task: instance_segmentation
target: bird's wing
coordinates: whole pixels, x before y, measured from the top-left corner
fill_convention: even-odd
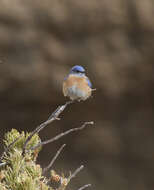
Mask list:
[[[92,88],[92,84],[88,77],[86,77],[87,83],[88,81],[88,85],[91,89]]]

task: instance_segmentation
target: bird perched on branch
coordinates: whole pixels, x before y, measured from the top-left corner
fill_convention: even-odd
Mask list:
[[[90,97],[93,89],[92,90],[92,85],[90,81],[86,75],[85,74],[85,69],[81,66],[77,65],[73,67],[72,67],[69,74],[65,79],[63,83],[63,94],[68,97],[72,100],[76,100],[80,101],[81,100],[85,100]]]

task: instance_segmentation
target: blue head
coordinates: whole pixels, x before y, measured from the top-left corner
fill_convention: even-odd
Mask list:
[[[85,69],[81,66],[77,65],[72,67],[70,72],[71,74],[75,74],[84,75],[85,73]]]

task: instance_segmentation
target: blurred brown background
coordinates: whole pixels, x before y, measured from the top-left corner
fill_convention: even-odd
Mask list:
[[[12,128],[16,128],[20,130],[30,131],[43,121],[47,119],[51,112],[59,105],[63,104],[66,100],[62,94],[62,82],[72,66],[78,64],[84,66],[94,86],[97,90],[91,98],[84,102],[76,103],[68,107],[61,116],[61,120],[55,122],[40,133],[43,140],[48,139],[57,134],[70,128],[80,126],[83,121],[89,121],[93,120],[95,123],[95,128],[86,128],[84,131],[69,135],[57,142],[45,146],[40,155],[39,161],[44,167],[49,162],[62,143],[66,143],[67,146],[53,167],[59,172],[67,173],[67,171],[76,169],[79,165],[84,164],[86,167],[71,184],[69,189],[76,189],[80,186],[87,183],[93,183],[92,189],[117,190],[152,190],[154,186],[154,69],[154,0],[80,0],[76,1],[70,0],[39,0],[35,1],[29,0],[0,0],[0,7],[0,108],[1,124],[0,131],[1,143],[4,133]],[[2,151],[3,146],[0,146],[0,151]]]

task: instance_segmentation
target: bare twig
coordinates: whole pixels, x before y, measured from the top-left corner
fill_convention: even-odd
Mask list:
[[[95,123],[92,121],[88,122],[84,122],[84,123],[81,127],[75,128],[70,129],[62,133],[61,133],[58,135],[46,141],[38,143],[38,144],[34,146],[29,150],[32,150],[37,149],[37,148],[46,144],[48,144],[59,139],[64,136],[72,132],[78,131],[79,130],[83,130],[86,126],[87,125],[92,125]]]
[[[58,106],[58,108],[49,116],[48,120],[51,120],[53,118],[58,118],[58,117],[64,110],[67,106],[68,105],[74,102],[75,101],[67,101],[64,105],[60,106]]]
[[[49,170],[52,166],[55,161],[63,149],[66,145],[67,144],[63,144],[57,152],[55,156],[53,158],[48,166],[43,169],[43,174]]]
[[[78,190],[82,190],[86,188],[91,186],[91,184],[87,184],[85,185],[78,189]]]
[[[58,180],[56,181],[60,181],[60,184],[57,190],[65,190],[67,186],[70,182],[72,178],[76,177],[76,175],[85,167],[82,165],[74,171],[73,174],[72,174],[67,178],[63,177],[58,175],[59,176],[55,175],[55,172],[52,172],[53,177],[57,177],[55,179],[57,178]]]
[[[74,102],[75,101],[70,101],[66,102],[64,105],[58,106],[58,107],[49,117],[48,119],[37,127],[36,128],[26,140],[23,146],[23,154],[25,154],[26,147],[28,143],[35,134],[38,133],[48,125],[55,120],[59,120],[58,116],[62,113],[67,106],[68,105]]]
[[[70,175],[69,180],[69,182],[72,178],[76,177],[76,175],[85,167],[82,165],[78,168]]]
[[[4,162],[2,163],[0,163],[0,167],[5,166],[7,164]]]
[[[22,136],[21,134],[19,137],[18,137],[11,143],[7,146],[2,154],[1,153],[0,162],[4,157],[4,156],[10,149]]]

